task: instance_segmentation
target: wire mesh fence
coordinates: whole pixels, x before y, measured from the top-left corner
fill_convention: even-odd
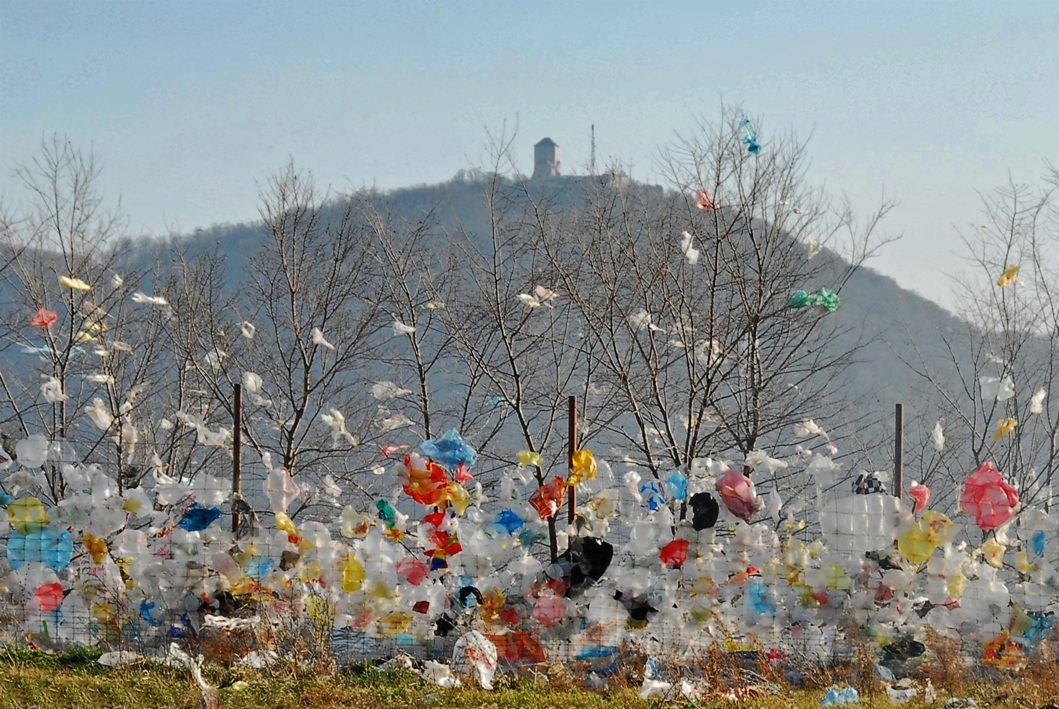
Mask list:
[[[584,482],[574,526],[559,525],[557,559],[548,555],[548,521],[558,512],[532,504],[534,484],[493,500],[461,498],[472,483],[411,456],[394,465],[393,493],[362,506],[344,505],[314,519],[293,519],[285,513],[301,493],[285,470],[248,483],[261,489],[247,496],[241,524],[232,525],[230,482],[210,476],[188,482],[157,477],[152,485],[121,493],[100,469],[66,465],[69,495],[49,503],[27,470],[5,470],[0,553],[0,643],[55,650],[84,645],[156,656],[176,641],[219,663],[264,666],[278,658],[324,659],[342,665],[403,657],[446,662],[463,636],[477,630],[495,647],[499,666],[511,669],[561,665],[574,672],[604,676],[652,662],[674,675],[694,673],[720,658],[747,673],[768,665],[797,680],[824,667],[851,666],[865,650],[879,662],[902,667],[923,657],[932,638],[948,639],[968,672],[1019,667],[1052,635],[1056,602],[1055,518],[1043,510],[1023,510],[1014,524],[990,535],[935,511],[915,511],[856,476],[829,487],[802,516],[773,514],[753,497],[749,511],[727,500],[721,477],[622,487],[611,475]]]

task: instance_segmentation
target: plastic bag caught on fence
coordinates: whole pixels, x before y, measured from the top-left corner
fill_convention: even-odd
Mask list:
[[[1011,377],[1005,375],[1001,377],[983,376],[979,378],[980,389],[983,401],[988,402],[994,400],[998,402],[1004,402],[1014,397],[1015,393],[1014,385]]]
[[[456,674],[474,677],[483,689],[489,690],[493,689],[492,683],[497,667],[497,648],[492,642],[478,631],[470,631],[459,638],[454,646],[451,665],[452,669]]]
[[[976,524],[983,530],[987,531],[1000,526],[1010,519],[1020,500],[1018,493],[1003,477],[990,461],[986,461],[975,472],[965,480],[965,486],[960,498],[961,509],[975,518]]]

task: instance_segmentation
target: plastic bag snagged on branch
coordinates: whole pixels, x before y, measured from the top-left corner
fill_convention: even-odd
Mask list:
[[[910,495],[915,500],[914,513],[919,514],[926,507],[931,495],[931,490],[925,485],[921,484],[914,480],[908,491]]]
[[[431,459],[450,470],[454,470],[462,464],[467,467],[473,466],[479,455],[462,438],[454,427],[440,437],[422,442],[420,447]]]
[[[979,378],[982,399],[986,402],[994,399],[999,402],[1007,401],[1013,397],[1015,393],[1014,385],[1011,377],[1005,375],[1001,377],[984,376]]]
[[[704,189],[700,189],[695,194],[694,201],[696,207],[704,211],[714,210],[716,207],[712,197],[708,191]]]
[[[998,420],[996,430],[994,434],[994,441],[998,441],[1013,431],[1017,427],[1018,423],[1016,419],[1011,417],[1009,417]]]
[[[1000,288],[1005,288],[1014,283],[1015,281],[1015,277],[1020,269],[1020,266],[1008,266],[998,279],[997,284]]]
[[[742,141],[747,147],[747,152],[751,154],[757,154],[761,151],[761,146],[758,142],[758,138],[756,129],[750,119],[744,116],[740,122],[740,127],[744,133]]]
[[[597,464],[591,451],[586,449],[582,449],[574,452],[572,459],[571,471],[568,479],[567,484],[571,486],[576,486],[587,480],[595,478],[597,473]]]
[[[58,276],[58,280],[61,285],[72,290],[85,291],[91,290],[91,286],[86,282],[80,278],[69,276]]]
[[[826,288],[822,288],[816,293],[808,293],[803,290],[799,290],[792,293],[787,302],[788,307],[799,309],[812,306],[818,306],[828,313],[833,312],[840,306],[840,299],[838,295],[832,291]]]
[[[299,486],[294,482],[288,470],[282,466],[271,470],[263,485],[264,491],[270,503],[273,512],[286,512],[289,506],[301,493]]]
[[[516,453],[520,466],[527,467],[534,466],[538,468],[542,468],[542,460],[541,456],[538,452],[526,450],[521,450]]]
[[[58,315],[54,312],[44,308],[40,308],[37,312],[28,322],[31,326],[46,328],[48,328],[58,320]]]
[[[529,500],[530,505],[535,509],[542,520],[555,516],[562,507],[564,502],[565,482],[561,477],[555,477],[532,494]]]

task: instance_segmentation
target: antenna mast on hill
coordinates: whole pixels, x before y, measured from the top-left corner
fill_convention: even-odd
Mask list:
[[[591,124],[591,147],[590,170],[591,175],[596,175],[596,148],[594,132],[594,124]]]

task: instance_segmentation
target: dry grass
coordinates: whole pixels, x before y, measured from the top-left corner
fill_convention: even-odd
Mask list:
[[[324,663],[309,666],[284,661],[263,672],[207,666],[207,680],[218,687],[219,706],[239,709],[315,707],[339,709],[423,707],[566,708],[584,709],[734,706],[765,709],[817,707],[827,688],[823,685],[796,688],[787,684],[775,665],[749,653],[737,657],[716,647],[692,670],[709,692],[698,705],[674,696],[643,701],[638,698],[642,657],[629,655],[609,678],[609,688],[601,692],[584,688],[585,672],[546,664],[528,670],[520,677],[498,676],[495,691],[439,688],[406,671],[386,672],[370,667],[338,672]],[[46,709],[117,707],[128,709],[198,709],[200,696],[187,672],[155,664],[112,671],[97,664],[98,651],[78,651],[57,655],[25,650],[0,650],[0,709],[35,707]],[[951,643],[933,637],[927,658],[920,663],[924,678],[930,677],[938,689],[938,708],[951,697],[974,697],[980,706],[1036,709],[1059,698],[1059,646],[1053,641],[1016,675],[974,676],[960,674]],[[856,648],[853,659],[821,669],[819,679],[857,686],[862,696],[861,706],[888,707],[893,706],[873,676],[874,656],[867,642]],[[914,700],[900,705],[903,709],[920,709],[929,705]]]

